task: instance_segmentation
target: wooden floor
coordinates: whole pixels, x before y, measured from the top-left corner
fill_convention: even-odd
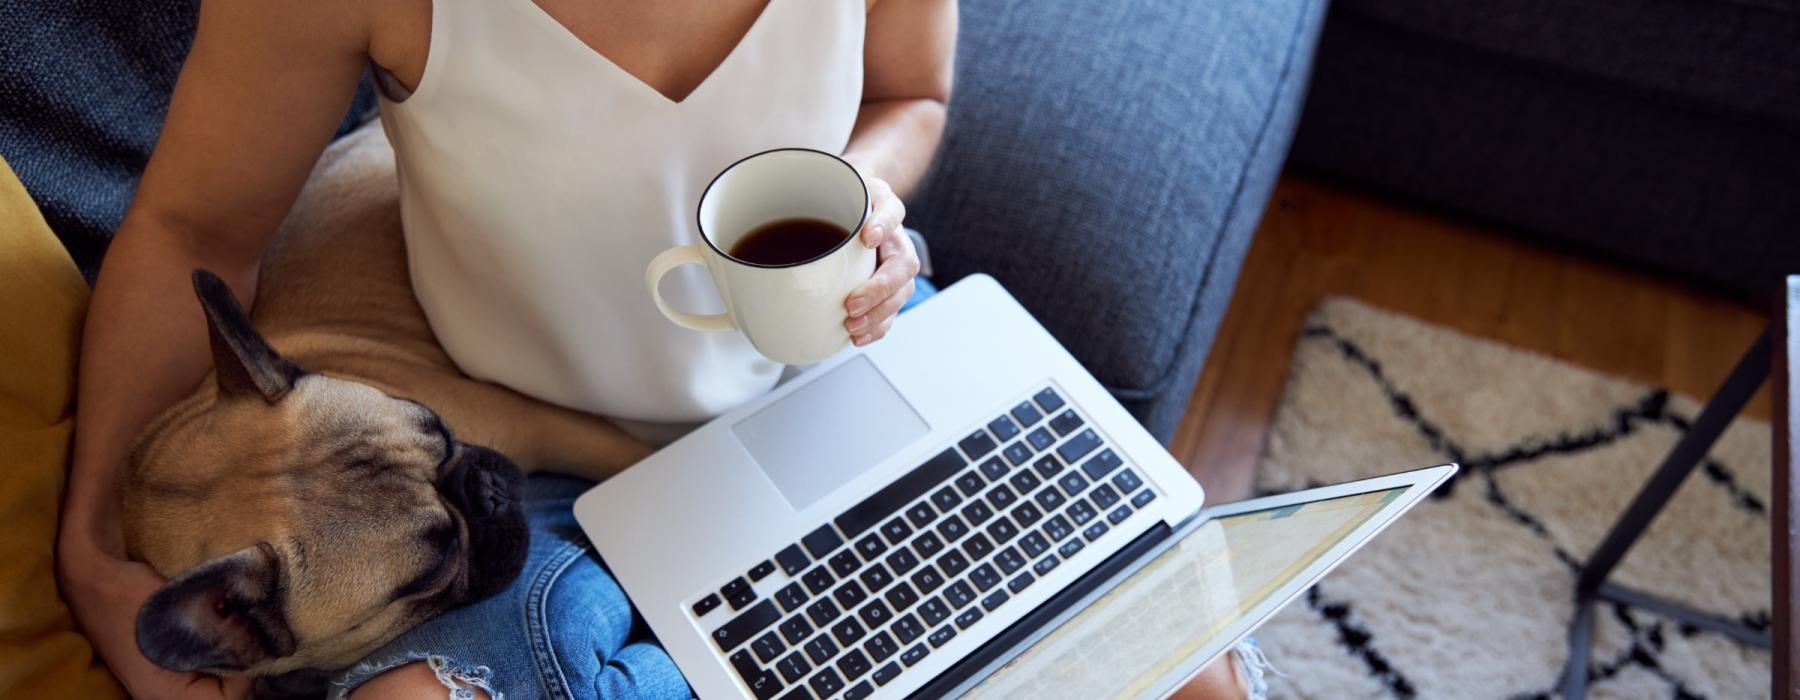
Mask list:
[[[1488,228],[1379,201],[1351,191],[1288,176],[1279,184],[1243,267],[1234,296],[1172,449],[1209,491],[1209,502],[1236,500],[1250,494],[1255,465],[1284,385],[1295,338],[1307,313],[1327,296],[1341,295],[1604,372],[1703,398],[1710,395],[1768,320],[1767,312],[1717,298],[1680,284],[1523,241]],[[1766,385],[1745,413],[1766,419],[1770,410]]]

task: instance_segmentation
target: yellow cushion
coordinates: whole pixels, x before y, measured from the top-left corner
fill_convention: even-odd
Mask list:
[[[122,697],[122,692],[76,627],[57,589],[53,559],[59,509],[63,496],[72,433],[76,357],[89,288],[8,165],[0,159],[0,480],[0,627],[0,697]]]

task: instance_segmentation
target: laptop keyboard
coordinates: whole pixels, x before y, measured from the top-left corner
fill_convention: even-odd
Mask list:
[[[690,604],[695,616],[732,615],[710,635],[719,650],[757,699],[866,698],[994,611],[1158,496],[1053,388],[1044,388],[809,534]],[[792,580],[764,598],[752,584],[772,576],[778,568]]]

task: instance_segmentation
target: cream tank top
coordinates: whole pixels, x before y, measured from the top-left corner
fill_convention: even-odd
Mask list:
[[[769,148],[799,146],[842,153],[862,101],[863,0],[772,0],[724,61],[686,99],[672,101],[596,52],[530,0],[434,0],[427,64],[416,90],[403,100],[381,99],[382,122],[397,156],[402,217],[414,290],[443,348],[465,373],[553,403],[616,418],[665,423],[705,420],[773,388],[783,367],[758,355],[739,333],[684,330],[661,317],[643,285],[645,267],[658,252],[697,241],[696,202],[712,176],[740,158]],[[680,308],[707,314],[724,310],[708,277],[693,265],[666,277],[662,293]]]

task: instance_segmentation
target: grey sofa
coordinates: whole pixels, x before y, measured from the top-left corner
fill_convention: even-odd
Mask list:
[[[1432,0],[1338,0],[1320,40],[1315,82],[1293,149],[1294,169],[1500,224],[1552,244],[1627,262],[1761,302],[1777,288],[1779,275],[1800,269],[1800,0],[1632,0],[1436,2]]]
[[[1021,0],[963,0],[957,86],[944,148],[924,190],[912,201],[909,222],[930,237],[940,284],[979,270],[997,277],[1161,439],[1170,440],[1235,283],[1238,268],[1282,163],[1300,108],[1312,49],[1323,14],[1323,0],[1028,2]],[[174,0],[146,22],[140,4],[109,0],[24,0],[0,18],[0,98],[0,146],[80,266],[92,276],[149,154],[192,28],[192,1]],[[365,92],[352,117],[370,107]]]

